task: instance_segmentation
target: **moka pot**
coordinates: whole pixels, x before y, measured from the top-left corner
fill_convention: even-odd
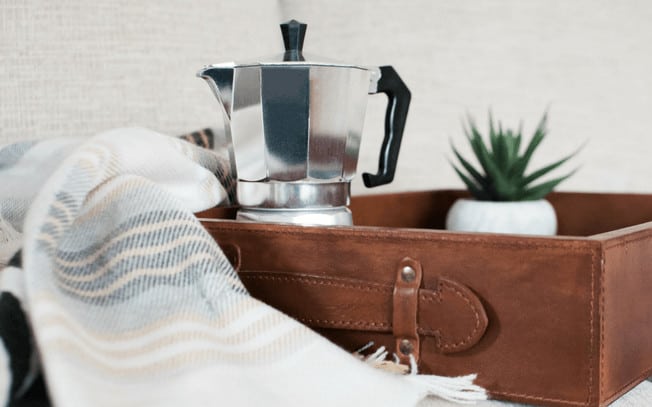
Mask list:
[[[348,207],[350,196],[350,183],[355,175],[368,94],[384,93],[389,97],[385,121],[385,136],[381,149],[378,173],[363,173],[364,184],[369,187],[387,184],[393,180],[411,94],[392,66],[364,67],[307,56],[302,51],[306,25],[293,20],[281,25],[286,52],[275,57],[263,58],[247,63],[224,63],[207,66],[197,74],[206,80],[219,100],[225,123],[225,136],[230,150],[232,169],[237,175],[238,219],[313,225],[351,225],[352,218]]]

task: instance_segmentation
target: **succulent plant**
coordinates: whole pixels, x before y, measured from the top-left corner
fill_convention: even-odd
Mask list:
[[[470,193],[478,200],[493,201],[518,201],[542,199],[559,184],[573,174],[575,170],[563,176],[533,185],[535,181],[559,167],[575,155],[577,151],[553,163],[525,175],[528,165],[534,153],[546,135],[547,112],[544,114],[529,143],[522,153],[519,153],[522,140],[522,124],[516,132],[510,129],[503,130],[500,121],[496,129],[493,118],[490,112],[489,117],[489,145],[486,144],[473,119],[469,117],[467,126],[464,130],[473,152],[482,169],[477,169],[465,159],[461,155],[452,143],[453,152],[466,173],[452,163],[455,170],[467,187]]]

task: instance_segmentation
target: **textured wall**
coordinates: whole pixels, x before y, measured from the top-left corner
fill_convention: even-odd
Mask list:
[[[278,8],[276,1],[248,0],[229,1],[133,0],[0,0],[0,144],[25,137],[48,137],[68,135],[90,135],[110,128],[138,125],[173,134],[189,131],[213,124],[218,116],[214,98],[204,81],[194,76],[203,65],[276,52],[281,40],[266,34],[277,30]]]
[[[524,118],[526,131],[531,131],[547,106],[550,110],[550,135],[534,163],[549,161],[589,141],[573,164],[582,168],[560,189],[652,192],[650,179],[652,143],[652,57],[649,51],[652,43],[652,2],[641,0],[618,2],[606,0],[495,0],[488,2],[465,0],[329,0],[153,1],[102,0],[88,1],[0,0],[0,143],[27,137],[47,137],[74,134],[88,135],[113,127],[140,125],[173,134],[217,123],[217,110],[207,86],[193,75],[204,64],[275,53],[282,47],[276,24],[292,16],[310,23],[305,48],[307,52],[362,64],[393,64],[413,91],[413,101],[395,183],[369,192],[357,178],[354,193],[461,186],[447,161],[450,156],[449,137],[462,143],[460,121],[467,111],[484,123],[489,106],[509,126]],[[375,171],[383,127],[384,96],[371,96],[358,171]]]
[[[556,158],[589,141],[573,164],[581,167],[577,174],[559,188],[568,190],[635,191],[651,193],[652,151],[652,53],[652,2],[640,0],[621,2],[605,0],[496,0],[483,2],[467,0],[389,0],[327,1],[282,0],[282,17],[302,19],[310,23],[305,48],[315,53],[368,64],[393,64],[413,91],[413,101],[395,183],[384,190],[425,189],[461,185],[447,161],[450,156],[449,137],[463,145],[460,121],[468,111],[485,126],[489,107],[508,125],[516,127],[522,117],[527,131],[533,130],[544,110],[550,108],[549,137],[534,160],[539,164]],[[382,129],[383,96],[371,96],[359,170],[375,170]],[[365,192],[359,181],[354,186],[355,192]]]

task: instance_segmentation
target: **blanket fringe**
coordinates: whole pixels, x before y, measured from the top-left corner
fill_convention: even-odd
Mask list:
[[[373,353],[363,358],[364,362],[374,367],[397,374],[401,374],[405,375],[405,379],[416,385],[422,392],[426,396],[435,396],[453,402],[463,404],[474,404],[479,401],[486,400],[487,396],[485,389],[475,384],[476,374],[454,377],[448,377],[433,375],[422,375],[418,374],[418,367],[414,356],[410,356],[410,366],[403,365],[398,362],[398,357],[394,354],[394,361],[387,360],[389,353],[383,345]],[[373,346],[373,342],[370,342],[356,352],[357,355]]]
[[[476,378],[475,374],[456,377],[447,377],[431,375],[407,375],[406,379],[418,385],[427,396],[435,396],[453,402],[463,404],[474,404],[479,401],[486,400],[487,396],[486,391],[481,387],[473,383]]]

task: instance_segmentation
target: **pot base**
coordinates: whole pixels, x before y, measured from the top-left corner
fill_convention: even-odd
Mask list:
[[[481,201],[469,199],[458,199],[449,211],[446,220],[446,229],[456,231],[518,234],[541,235],[555,235],[557,230],[557,220],[554,208],[547,200],[507,202]]]
[[[237,214],[236,220],[243,220],[259,222],[295,224],[311,226],[349,226],[353,225],[351,212],[346,206],[341,207],[313,209],[258,209],[244,208],[239,210]]]

